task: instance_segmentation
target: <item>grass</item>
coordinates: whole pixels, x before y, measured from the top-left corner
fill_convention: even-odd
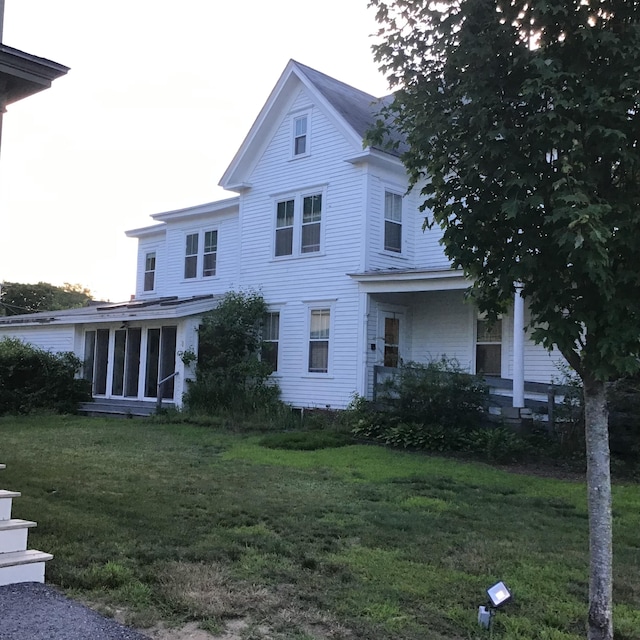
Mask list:
[[[264,434],[253,436],[183,424],[162,424],[151,421],[48,416],[33,418],[0,418],[3,470],[1,487],[22,491],[23,496],[14,502],[14,516],[38,521],[30,536],[30,545],[54,553],[46,578],[74,595],[109,609],[126,608],[130,623],[142,627],[161,619],[175,623],[197,620],[203,628],[219,633],[229,621],[242,619],[245,640],[318,640],[331,639],[421,640],[489,638],[476,624],[477,606],[484,603],[486,588],[501,578],[514,590],[514,602],[497,616],[493,637],[514,640],[576,640],[585,636],[588,569],[587,515],[584,483],[514,474],[488,466],[360,445],[302,451],[262,447]],[[632,484],[614,486],[616,640],[640,640],[640,487]]]

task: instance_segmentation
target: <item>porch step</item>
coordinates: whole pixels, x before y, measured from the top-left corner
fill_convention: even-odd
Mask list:
[[[0,586],[4,586],[17,583],[28,582],[44,582],[45,563],[53,558],[53,555],[36,550],[27,550],[25,551],[20,551],[0,553]]]
[[[107,415],[117,417],[147,417],[156,413],[156,401],[143,402],[145,401],[105,399],[97,399],[92,402],[79,404],[78,410],[81,414],[92,416],[102,416]],[[175,407],[173,402],[163,401],[162,408],[166,409]]]
[[[45,563],[54,557],[50,554],[35,550],[27,550],[28,530],[33,527],[37,526],[35,522],[11,517],[13,499],[21,496],[21,492],[0,489],[0,586],[4,586],[24,582],[37,582],[44,583],[45,573]],[[5,465],[0,463],[0,469],[4,469]]]
[[[36,522],[18,519],[10,519],[8,520],[0,521],[0,557],[5,553],[9,552],[26,551],[27,545],[28,529],[37,526]]]
[[[11,519],[12,500],[21,496],[20,492],[11,491],[5,490],[0,490],[0,523]]]

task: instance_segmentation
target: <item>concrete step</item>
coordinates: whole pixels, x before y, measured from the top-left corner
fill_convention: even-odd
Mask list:
[[[53,558],[53,555],[36,550],[25,550],[0,554],[0,586],[26,582],[44,582],[45,567],[45,563]]]
[[[21,496],[20,492],[11,491],[5,490],[0,490],[0,522],[3,521],[10,520],[11,518],[12,501],[13,499]]]
[[[0,522],[0,554],[11,552],[25,551],[27,547],[28,529],[37,526],[36,522],[18,519],[11,519]]]

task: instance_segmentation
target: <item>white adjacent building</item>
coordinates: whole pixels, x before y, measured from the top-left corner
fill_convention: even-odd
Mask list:
[[[403,361],[425,362],[443,355],[457,359],[462,368],[516,382],[515,406],[521,406],[522,380],[547,384],[558,375],[559,354],[534,345],[523,330],[527,323],[526,303],[489,329],[463,295],[470,282],[450,266],[439,242],[442,233],[437,229],[423,231],[418,194],[407,192],[407,176],[397,153],[364,145],[365,133],[374,122],[381,100],[291,60],[219,183],[233,196],[216,202],[153,215],[154,225],[126,232],[138,241],[135,300],[66,311],[0,318],[0,336],[10,335],[54,351],[72,350],[82,358],[96,398],[156,402],[158,381],[171,376],[160,395],[179,406],[190,374],[179,356],[183,352],[197,349],[199,319],[229,289],[261,291],[270,309],[265,338],[274,343],[277,362],[273,376],[280,386],[284,401],[298,407],[344,408],[355,394],[372,397],[376,367],[396,367]]]

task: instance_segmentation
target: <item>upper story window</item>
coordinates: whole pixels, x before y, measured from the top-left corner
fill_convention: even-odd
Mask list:
[[[384,214],[384,250],[398,253],[402,253],[402,195],[389,191],[385,191]]]
[[[317,253],[321,251],[323,193],[314,193],[307,195],[300,195],[276,202],[276,222],[274,256],[279,257],[313,253]]]
[[[199,233],[187,234],[186,239],[185,259],[184,268],[184,278],[189,279],[196,278],[197,272],[198,244]]]
[[[155,250],[152,252],[147,252],[145,256],[145,266],[143,288],[144,291],[153,291],[155,288],[156,255]]]
[[[216,276],[217,248],[217,237],[218,233],[217,230],[204,231],[203,273],[202,271],[203,278],[204,277]]]
[[[191,279],[211,277],[216,275],[218,243],[218,230],[205,230],[207,231],[190,233],[185,236],[184,279]]]
[[[294,117],[292,123],[292,154],[294,158],[309,155],[309,125],[310,121],[309,114],[305,113]]]

